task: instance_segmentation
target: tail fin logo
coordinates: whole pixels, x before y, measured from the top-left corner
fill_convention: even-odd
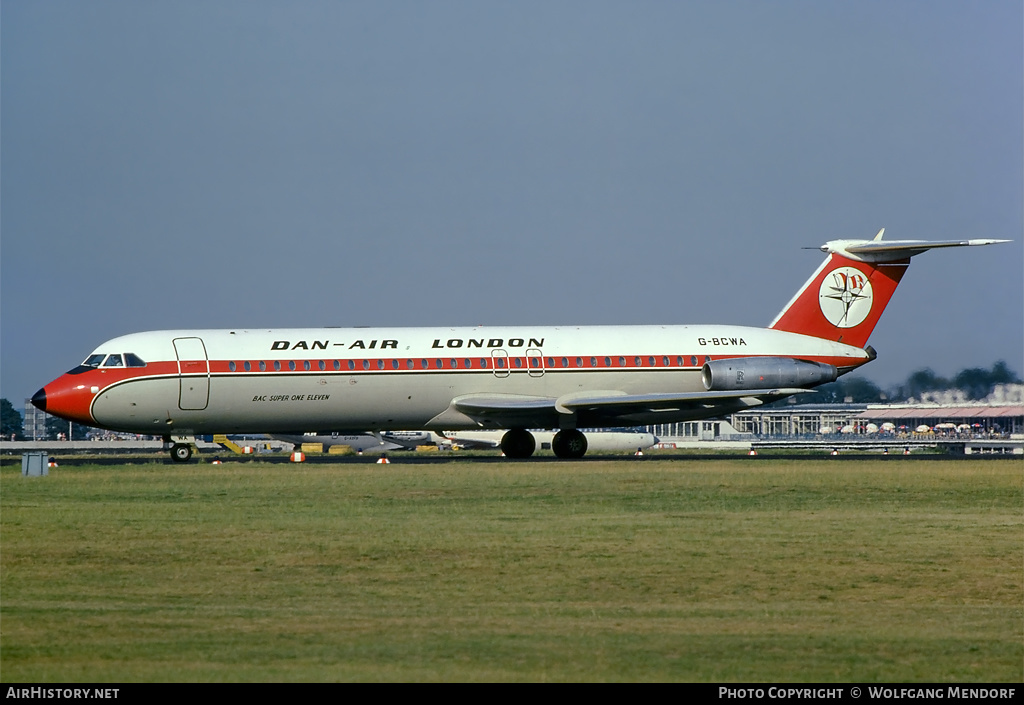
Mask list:
[[[839,328],[852,328],[863,322],[870,313],[872,306],[872,287],[867,275],[853,267],[846,266],[835,269],[823,278],[819,291],[819,304],[821,312],[830,323]]]

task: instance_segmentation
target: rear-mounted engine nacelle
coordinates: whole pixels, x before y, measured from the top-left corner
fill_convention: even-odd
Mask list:
[[[715,360],[705,363],[702,369],[703,384],[708,391],[721,391],[751,389],[762,389],[780,387],[811,387],[836,380],[838,376],[837,367],[828,364],[787,358],[766,357]]]

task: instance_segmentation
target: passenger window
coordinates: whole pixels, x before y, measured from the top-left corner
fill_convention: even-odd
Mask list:
[[[281,369],[281,365],[280,361],[275,361],[273,366],[275,371],[280,371]]]
[[[333,363],[333,369],[338,372],[341,368],[340,361],[338,360],[334,360]]]
[[[583,359],[579,357],[577,358],[576,359],[576,367],[579,368],[583,366]]]
[[[296,365],[294,361],[289,361],[288,366],[289,366],[289,370],[293,371],[296,369]]]
[[[354,361],[352,360],[348,360],[348,366],[349,370],[354,370],[355,368]]]
[[[236,364],[234,361],[230,361],[229,364],[229,371],[235,372],[236,368]]]
[[[310,361],[307,360],[303,362],[303,364],[304,370],[308,371],[312,368],[311,367]]]
[[[265,371],[266,369],[266,365],[265,361],[260,361],[259,363],[259,367],[260,371]]]
[[[326,365],[325,361],[321,360],[320,362],[319,360],[318,366],[321,371],[323,371],[326,369]]]
[[[251,364],[249,361],[245,361],[243,365],[245,371],[251,371]]]

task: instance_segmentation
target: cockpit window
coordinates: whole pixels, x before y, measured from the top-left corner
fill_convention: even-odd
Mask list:
[[[147,363],[133,353],[125,353],[124,357],[127,367],[145,367]]]
[[[83,366],[92,367],[99,367],[106,356],[103,354],[93,354],[88,357],[87,360],[82,363]]]
[[[125,366],[121,354],[113,354],[108,356],[104,364],[104,367],[120,367]]]

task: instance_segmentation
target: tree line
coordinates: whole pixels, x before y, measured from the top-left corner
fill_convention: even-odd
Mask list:
[[[3,397],[0,401],[0,440],[32,440],[25,436],[22,413],[7,399]],[[68,422],[53,416],[47,415],[44,436],[41,440],[52,440],[57,438],[59,434],[63,434],[70,440],[86,440],[86,433],[94,429],[88,426]]]
[[[841,377],[835,382],[816,388],[815,392],[794,396],[796,403],[893,403],[906,402],[912,399],[920,400],[924,393],[960,390],[968,400],[981,400],[991,395],[997,385],[1006,384],[1022,384],[1022,379],[1001,359],[989,369],[977,367],[964,369],[951,378],[942,377],[929,368],[924,368],[910,374],[904,382],[884,390],[873,382],[863,377]]]

